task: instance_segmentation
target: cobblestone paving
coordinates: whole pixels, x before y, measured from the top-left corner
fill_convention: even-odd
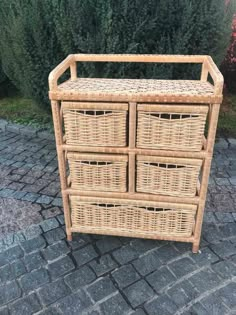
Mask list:
[[[216,145],[204,222],[200,254],[191,254],[191,244],[115,237],[108,237],[80,234],[75,234],[72,242],[66,242],[64,222],[61,205],[55,148],[54,142],[33,136],[26,138],[10,132],[0,134],[0,315],[14,314],[21,315],[33,314],[48,315],[66,314],[105,315],[141,315],[145,314],[154,315],[190,314],[209,315],[236,314],[236,160],[236,140],[232,139],[225,140],[221,139]]]

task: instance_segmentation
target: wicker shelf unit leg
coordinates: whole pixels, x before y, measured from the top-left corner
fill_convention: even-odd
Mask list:
[[[58,101],[51,101],[51,104],[53,119],[55,136],[57,152],[59,173],[61,186],[62,200],[63,204],[65,221],[67,238],[69,242],[70,241],[72,240],[71,223],[71,216],[69,202],[69,197],[66,191],[67,187],[66,163],[65,154],[65,153],[62,146],[63,144],[63,136],[62,125],[63,127],[62,116],[60,110],[60,102]]]
[[[218,119],[219,114],[220,104],[210,104],[209,119],[209,125],[208,134],[206,142],[206,150],[207,154],[203,162],[202,178],[200,190],[200,198],[199,202],[197,215],[196,220],[196,225],[194,233],[194,238],[192,250],[194,253],[198,253],[199,248],[201,233],[204,210],[206,200],[208,184],[213,153],[216,131]]]

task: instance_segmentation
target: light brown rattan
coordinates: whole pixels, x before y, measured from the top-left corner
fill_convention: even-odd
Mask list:
[[[72,221],[72,229],[78,229],[78,230],[87,228],[87,231],[101,234],[105,231],[111,231],[112,235],[114,232],[124,236],[132,231],[142,237],[153,235],[159,235],[184,236],[189,237],[192,235],[193,231],[197,206],[193,205],[162,203],[137,201],[133,200],[112,199],[70,196],[71,207],[72,211],[71,215]]]
[[[157,102],[165,98],[170,98],[173,94],[179,102],[189,98],[197,98],[201,103],[201,98],[209,97],[210,98],[214,97],[214,87],[208,82],[185,80],[164,80],[142,79],[116,79],[78,78],[74,81],[70,80],[59,85],[57,94],[70,93],[70,99],[73,99],[74,94],[78,95],[76,100],[101,101],[109,101],[112,99],[119,101],[133,101],[144,102],[151,101]],[[156,92],[156,91],[158,91],[158,96]]]
[[[155,194],[183,197],[195,197],[197,190],[197,186],[200,169],[202,162],[201,160],[192,159],[170,158],[165,157],[145,156],[137,156],[137,176],[136,183],[137,191],[140,192]]]
[[[190,151],[201,151],[202,147],[206,119],[208,110],[208,106],[191,107],[191,105],[176,106],[150,105],[138,105],[138,114],[137,137],[137,147],[158,149]]]
[[[62,102],[62,113],[64,121],[66,144],[72,145],[101,146],[126,146],[127,142],[126,137],[127,114],[128,106],[127,104],[119,104],[116,106],[112,104],[109,105],[105,104],[92,104],[88,105],[85,103],[76,103]]]
[[[85,154],[69,152],[67,156],[69,164],[71,185],[71,189],[77,189],[82,191],[86,190],[89,191],[99,191],[122,192],[127,192],[127,171],[128,157],[119,155],[109,155],[89,154]]]
[[[104,55],[78,54],[69,56],[49,74],[49,96],[51,100],[63,202],[65,216],[67,239],[72,240],[72,232],[94,233],[192,242],[192,252],[197,252],[199,248],[204,209],[220,104],[222,100],[223,78],[210,56],[154,55]],[[143,79],[139,80],[119,79],[77,78],[77,62],[136,62],[159,63],[199,63],[203,66],[199,80],[163,80]],[[89,158],[89,154],[96,155],[97,162],[106,155],[117,155],[117,161],[112,160],[113,168],[121,155],[128,159],[128,171],[124,180],[127,185],[127,192],[99,190],[86,190],[85,185],[89,180],[89,176],[83,175],[84,181],[81,190],[67,182],[66,164],[68,155],[83,153]],[[148,170],[155,166],[155,170],[140,182],[136,168],[144,167],[142,157],[146,159],[165,159],[165,163],[176,165],[181,161],[184,165],[181,172],[165,171],[166,175],[161,174],[160,166],[152,165],[148,162]],[[70,80],[59,84],[59,78],[70,68]],[[141,189],[148,189],[145,181],[149,177],[153,177],[149,192],[137,192],[141,184]],[[202,162],[200,181],[196,186],[195,179],[199,167],[197,158]],[[104,111],[102,120],[89,114],[97,111]],[[205,139],[203,135],[206,116],[208,120],[208,128]],[[71,182],[81,184],[77,176],[70,175]],[[178,114],[180,119],[162,119]],[[73,168],[77,171],[80,159],[72,161],[77,165]],[[160,186],[156,184],[158,176],[161,177]],[[156,190],[157,186],[162,188],[162,193]],[[152,211],[154,207],[159,207],[159,211]],[[164,117],[158,117],[159,113],[164,113]],[[102,178],[102,171],[98,177]],[[181,183],[177,184],[177,177]]]
[[[49,95],[52,100],[108,101],[149,102],[181,102],[204,103],[220,103],[222,100],[222,94],[223,78],[210,56],[155,55],[90,55],[79,54],[75,55],[70,55],[57,67],[50,73],[49,80],[50,90]],[[158,63],[199,63],[203,65],[204,73],[200,81],[182,80],[175,81],[171,80],[125,80],[81,78],[77,79],[76,62],[84,62],[82,61],[99,62],[149,62]],[[71,79],[64,83],[58,85],[58,79],[69,67],[71,71]],[[209,73],[213,79],[214,85],[206,81]]]

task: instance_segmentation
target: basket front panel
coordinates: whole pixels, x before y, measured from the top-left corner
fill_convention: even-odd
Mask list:
[[[93,110],[95,109],[90,110],[88,115],[88,109],[84,110],[70,109],[63,109],[63,114],[65,129],[66,140],[66,144],[72,145],[109,146],[126,146],[126,127],[127,111],[115,111]]]
[[[127,162],[123,161],[109,161],[109,159],[104,158],[104,162],[98,161],[94,159],[84,161],[84,160],[68,157],[70,173],[71,181],[71,188],[73,189],[92,191],[96,190],[97,191],[123,192],[127,192]]]
[[[196,195],[197,185],[200,169],[200,165],[193,165],[178,163],[178,158],[176,158],[176,162],[172,164],[167,163],[163,163],[163,158],[160,164],[157,156],[155,163],[148,161],[144,161],[145,157],[142,161],[137,161],[137,176],[136,183],[137,191],[146,193],[166,195],[173,196],[194,197]]]
[[[163,113],[140,111],[138,111],[137,143],[137,147],[144,148],[175,150],[194,151],[200,151],[202,148],[202,140],[204,133],[206,118],[207,114],[203,113],[193,114],[185,114],[167,113],[167,118],[162,118]]]
[[[94,229],[102,231],[106,231],[111,230],[112,232],[117,231],[120,233],[132,232],[137,233],[143,236],[152,234],[153,235],[184,236],[188,237],[192,235],[195,219],[196,210],[190,209],[180,208],[171,207],[169,203],[166,208],[159,208],[157,202],[156,207],[149,207],[148,202],[146,206],[138,206],[134,201],[133,205],[132,202],[127,203],[123,200],[118,203],[111,204],[104,201],[104,203],[88,202],[81,201],[73,197],[71,200],[72,216],[72,228],[85,228],[93,230]]]

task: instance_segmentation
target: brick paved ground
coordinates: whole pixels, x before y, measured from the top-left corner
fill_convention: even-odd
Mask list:
[[[91,235],[75,235],[72,242],[67,243],[65,236],[56,160],[55,146],[52,141],[39,138],[33,134],[28,138],[9,132],[0,134],[0,315],[12,314],[21,315],[34,314],[55,315],[59,314],[116,315],[128,314],[139,315],[147,314],[152,315],[186,314],[213,315],[236,314],[236,160],[236,139],[221,140],[216,145],[208,196],[201,248],[201,254],[192,254],[190,244],[114,237],[106,237]]]

